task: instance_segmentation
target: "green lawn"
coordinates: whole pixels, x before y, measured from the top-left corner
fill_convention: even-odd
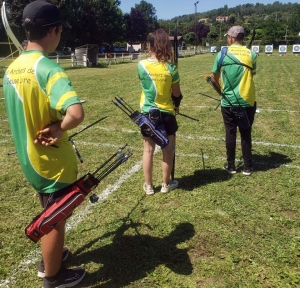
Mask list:
[[[158,193],[151,197],[146,197],[142,188],[143,176],[141,167],[142,141],[138,127],[121,111],[111,103],[115,96],[120,95],[133,107],[138,109],[141,90],[137,74],[137,62],[113,65],[109,68],[92,68],[72,69],[67,67],[67,71],[78,94],[85,100],[85,121],[75,132],[104,116],[108,118],[73,138],[84,160],[79,166],[80,176],[93,171],[122,145],[127,142],[134,155],[127,162],[103,180],[95,191],[100,198],[98,204],[90,204],[87,199],[76,211],[69,222],[66,243],[73,253],[69,266],[84,265],[88,273],[80,287],[215,287],[300,287],[300,269],[299,265],[300,249],[300,196],[300,139],[299,134],[300,112],[299,73],[300,57],[289,55],[284,57],[260,55],[257,62],[256,82],[258,110],[253,128],[253,152],[256,172],[250,178],[239,173],[232,176],[222,169],[225,159],[224,129],[219,107],[216,111],[217,101],[201,96],[198,92],[218,97],[203,77],[211,71],[214,57],[211,53],[178,59],[183,97],[181,112],[200,121],[196,122],[181,116],[177,117],[179,125],[176,142],[176,162],[175,177],[179,182],[179,188],[166,195]],[[5,112],[4,101],[0,100],[0,150],[2,162],[0,176],[0,287],[41,287],[42,283],[36,276],[40,257],[39,244],[35,244],[24,235],[24,229],[41,209],[34,191],[24,178],[16,156],[6,154],[15,151]],[[161,151],[157,150],[154,162],[154,183],[158,189],[161,184]],[[238,144],[237,157],[237,166],[241,167],[241,150]],[[0,98],[3,98],[2,84],[0,80]]]

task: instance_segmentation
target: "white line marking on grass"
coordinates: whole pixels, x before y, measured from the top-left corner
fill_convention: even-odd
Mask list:
[[[275,112],[280,112],[295,113],[300,113],[300,111],[294,110],[283,110],[269,109],[265,109],[259,108],[260,111]]]
[[[197,139],[212,140],[217,141],[221,141],[225,142],[225,140],[221,138],[213,137],[209,136],[205,136],[185,135],[177,134],[175,135],[181,138],[194,140]],[[296,145],[284,144],[267,142],[257,141],[252,141],[253,144],[261,145],[266,146],[273,146],[282,147],[295,148],[299,149],[300,147],[300,145]],[[237,142],[241,141],[239,140],[241,139],[237,139]]]
[[[288,110],[276,109],[272,109],[264,108],[266,109],[259,107],[260,112],[261,111],[274,112],[278,112],[295,113],[300,113],[300,110],[296,111],[298,110]],[[190,108],[198,108],[202,109],[207,108],[214,108],[212,104],[212,106],[196,106],[184,105],[181,107]]]
[[[253,144],[261,145],[266,146],[273,146],[282,147],[295,148],[299,149],[300,147],[300,145],[296,145],[284,144],[276,143],[264,142],[256,141],[252,141]]]

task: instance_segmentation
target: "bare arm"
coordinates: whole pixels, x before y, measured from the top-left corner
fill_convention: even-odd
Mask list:
[[[84,119],[84,112],[81,104],[76,104],[69,106],[66,111],[66,114],[62,121],[60,123],[60,129],[63,131],[69,130],[74,128],[78,126]]]

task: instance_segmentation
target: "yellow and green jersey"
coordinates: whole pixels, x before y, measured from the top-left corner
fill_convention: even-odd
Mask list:
[[[62,138],[58,140],[56,144],[58,148],[33,143],[38,131],[42,130],[50,124],[61,120],[67,109],[70,105],[80,103],[78,96],[74,90],[68,77],[65,72],[60,66],[49,59],[40,51],[35,50],[24,51],[8,68],[3,79],[4,94],[7,113],[18,157],[25,176],[31,185],[40,193],[52,193],[76,181],[77,173],[77,160],[71,144],[68,140],[68,136],[65,131]]]
[[[229,99],[233,106],[249,107],[254,106],[255,98],[255,87],[253,77],[256,73],[256,62],[257,54],[241,45],[234,44],[229,46],[225,55],[222,55],[222,51],[218,52],[217,56],[216,56],[212,71],[214,73],[220,73],[220,83],[225,97]],[[230,107],[231,105],[223,98],[220,104],[224,107]],[[219,65],[222,60],[221,67]],[[224,73],[225,70],[226,76]]]
[[[178,83],[180,81],[177,67],[167,62],[163,62],[153,61],[150,59],[147,59],[139,61],[138,66],[138,76],[141,81],[142,91],[140,101],[140,106],[142,113],[148,113],[150,108],[155,107],[159,108],[161,112],[163,112],[175,115],[173,102],[171,98],[172,90],[172,85]]]

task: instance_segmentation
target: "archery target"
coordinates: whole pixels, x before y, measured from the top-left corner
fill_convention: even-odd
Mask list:
[[[272,53],[273,51],[273,45],[266,45],[265,48],[265,53]]]
[[[281,54],[285,54],[287,51],[287,45],[279,45],[279,53]]]
[[[213,53],[217,53],[217,47],[215,46],[211,46],[210,52]]]
[[[300,53],[300,45],[298,44],[294,44],[293,47],[293,53]]]
[[[257,55],[259,52],[259,47],[257,44],[256,46],[252,46],[252,51],[256,53]]]

